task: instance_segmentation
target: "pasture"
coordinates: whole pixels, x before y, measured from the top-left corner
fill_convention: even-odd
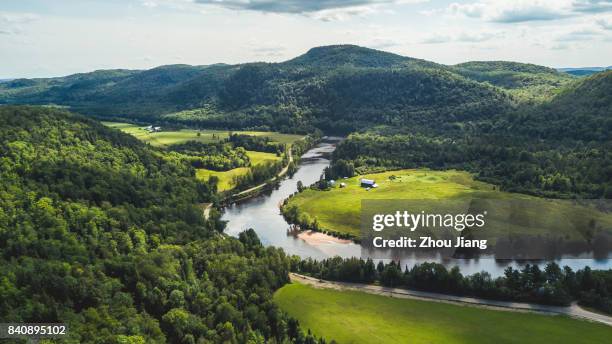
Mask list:
[[[283,310],[299,320],[300,324],[305,331],[309,329],[317,336],[322,336],[329,341],[333,339],[340,343],[366,344],[423,343],[468,343],[472,344],[485,343],[605,343],[612,337],[612,328],[604,325],[570,318],[564,316],[505,311],[428,301],[395,298],[354,291],[341,291],[330,289],[319,289],[306,285],[293,283],[286,285],[275,293],[274,300]]]
[[[262,136],[269,137],[272,141],[286,144],[290,144],[302,138],[302,135],[286,134],[275,132],[251,131],[234,131],[206,129],[201,130],[193,129],[185,129],[154,132],[148,132],[144,127],[128,123],[116,122],[101,122],[106,126],[122,130],[124,132],[132,135],[144,142],[150,143],[152,146],[163,147],[174,144],[181,143],[188,141],[196,141],[206,143],[210,143],[219,141],[228,138],[231,133],[248,135],[253,136]]]
[[[221,192],[230,190],[234,187],[233,182],[235,177],[244,175],[249,171],[249,167],[240,167],[225,171],[216,171],[205,169],[196,169],[196,178],[203,180],[208,180],[211,176],[215,176],[219,178],[218,189]],[[247,154],[251,162],[251,166],[255,166],[261,164],[278,161],[283,158],[276,156],[276,154],[263,152],[247,151]]]
[[[423,169],[406,169],[365,175],[339,180],[331,190],[325,191],[308,189],[291,198],[286,206],[296,206],[302,219],[317,220],[320,230],[328,230],[357,237],[360,233],[361,200],[444,200],[468,198],[489,199],[502,201],[496,203],[495,214],[490,214],[486,231],[488,235],[512,233],[553,234],[569,239],[581,239],[595,234],[599,231],[610,231],[612,227],[612,215],[598,212],[591,208],[573,205],[570,201],[550,200],[514,193],[502,192],[492,185],[475,180],[468,172],[452,170],[438,171]],[[369,190],[360,186],[360,178],[374,179],[379,186]],[[517,201],[518,207],[510,207],[505,200]],[[345,188],[338,187],[339,182],[347,183]],[[590,219],[596,219],[595,225],[591,226]]]

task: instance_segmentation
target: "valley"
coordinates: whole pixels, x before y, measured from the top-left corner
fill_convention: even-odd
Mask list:
[[[303,54],[283,62],[204,65],[169,65],[143,70],[112,69],[53,78],[15,79],[0,83],[0,177],[0,296],[0,321],[69,322],[72,342],[155,343],[257,343],[270,342],[299,344],[429,342],[604,342],[612,333],[609,326],[558,316],[493,310],[431,301],[393,298],[347,290],[320,289],[289,281],[292,272],[326,280],[419,290],[465,297],[579,307],[612,314],[612,274],[610,257],[563,256],[553,261],[497,260],[490,256],[467,259],[448,259],[439,255],[369,260],[358,243],[361,200],[406,199],[452,200],[467,197],[534,202],[518,214],[547,214],[545,222],[513,222],[512,231],[545,238],[586,239],[589,248],[606,244],[607,226],[612,224],[609,209],[576,206],[580,200],[594,200],[603,204],[612,197],[612,71],[602,71],[582,78],[539,65],[501,61],[474,61],[448,65],[352,45],[314,47]],[[246,201],[233,202],[230,196],[266,184]]]

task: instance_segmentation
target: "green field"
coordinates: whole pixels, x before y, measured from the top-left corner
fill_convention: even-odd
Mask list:
[[[169,145],[191,141],[196,141],[206,143],[213,143],[228,138],[231,133],[241,134],[253,136],[262,136],[269,137],[272,141],[290,145],[294,142],[303,138],[303,135],[285,134],[276,132],[248,131],[206,130],[183,129],[176,131],[164,131],[151,133],[144,129],[144,126],[140,126],[128,123],[116,122],[101,122],[106,126],[118,129],[154,146],[159,147],[165,147]],[[249,167],[240,167],[226,171],[216,171],[205,169],[197,169],[196,174],[197,178],[207,180],[212,176],[216,176],[219,178],[218,191],[226,191],[234,188],[233,181],[234,177],[241,176],[245,174],[249,171]],[[271,153],[248,151],[247,154],[251,161],[251,167],[269,162],[279,161],[282,158]]]
[[[589,208],[573,206],[569,201],[547,200],[525,195],[498,191],[493,185],[474,180],[469,173],[455,170],[437,171],[423,169],[411,170],[407,169],[359,176],[337,181],[346,183],[346,187],[340,189],[337,185],[329,191],[323,191],[308,189],[291,198],[287,207],[296,206],[305,224],[316,218],[320,229],[359,237],[361,204],[362,199],[408,199],[419,200],[458,199],[471,196],[496,200],[522,200],[525,204],[523,209],[497,209],[499,217],[495,219],[490,219],[487,231],[490,235],[510,232],[515,233],[546,233],[553,231],[558,235],[573,239],[581,238],[585,234],[575,229],[588,230],[586,223],[592,218],[597,218],[599,230],[612,228],[612,215],[597,212]],[[497,220],[509,217],[510,211],[520,214],[521,218],[529,219],[532,223],[506,222]],[[375,180],[379,187],[368,191],[360,185],[359,180],[363,177]],[[544,213],[548,216],[538,216]]]
[[[197,141],[205,143],[210,143],[225,139],[232,133],[256,136],[262,136],[269,137],[272,141],[286,144],[290,144],[302,138],[302,135],[286,134],[274,132],[250,131],[205,130],[183,129],[176,131],[165,131],[150,133],[141,126],[128,123],[116,122],[101,122],[107,126],[119,129],[126,133],[130,134],[145,142],[149,143],[154,146],[162,147],[173,144],[182,143],[188,141]]]
[[[245,174],[249,171],[249,167],[241,167],[225,171],[214,171],[206,169],[196,169],[196,177],[203,180],[208,180],[211,176],[215,176],[219,178],[218,189],[220,192],[229,190],[233,188],[233,178],[237,176],[241,176]],[[251,166],[255,166],[260,164],[264,164],[268,162],[274,162],[283,159],[275,154],[270,153],[251,151],[247,151],[247,154],[251,162]]]
[[[347,183],[345,188],[334,188],[330,191],[319,191],[308,189],[292,198],[288,205],[295,205],[307,216],[317,219],[321,228],[359,236],[361,199],[444,199],[468,193],[477,190],[492,190],[492,186],[485,183],[474,181],[468,173],[455,171],[403,170],[399,170],[354,177],[337,181]],[[361,187],[359,181],[362,178],[374,179],[380,187],[368,191]],[[395,180],[389,180],[389,176],[397,176]]]
[[[304,330],[310,329],[314,334],[342,344],[357,343],[373,343],[377,344],[394,343],[498,343],[606,343],[612,338],[612,327],[562,316],[552,316],[528,313],[501,311],[436,302],[394,298],[353,291],[340,291],[328,289],[318,289],[300,284],[289,284],[278,290],[274,296],[274,300],[281,308],[299,321]]]

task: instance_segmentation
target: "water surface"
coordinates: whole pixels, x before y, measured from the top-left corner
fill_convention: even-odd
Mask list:
[[[292,177],[282,180],[278,188],[255,197],[226,207],[222,219],[228,221],[226,232],[233,236],[249,228],[253,228],[264,245],[270,245],[283,248],[288,254],[297,255],[303,258],[311,257],[317,259],[322,259],[338,255],[342,257],[361,257],[362,253],[360,245],[353,243],[343,243],[335,242],[330,236],[330,240],[322,242],[318,240],[316,244],[310,244],[290,231],[291,225],[286,222],[280,213],[279,207],[282,202],[297,190],[297,182],[301,181],[304,185],[309,185],[317,181],[329,163],[326,156],[334,150],[336,141],[332,140],[320,144],[303,155],[298,170]],[[442,263],[448,267],[458,266],[464,274],[472,274],[477,272],[486,271],[495,276],[501,275],[507,266],[519,267],[524,263],[497,260],[490,257],[482,257],[474,259],[448,259],[437,256],[421,256],[414,255],[407,257],[398,257],[402,264],[411,266],[417,263],[428,262],[437,262]],[[575,270],[587,266],[597,269],[612,269],[612,259],[578,259],[573,257],[556,260],[558,264],[562,266],[566,265]],[[537,262],[543,266],[547,262]]]

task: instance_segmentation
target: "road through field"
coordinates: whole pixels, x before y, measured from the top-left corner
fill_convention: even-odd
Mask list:
[[[288,172],[289,166],[293,161],[293,157],[292,154],[291,149],[287,149],[288,155],[288,162],[286,165],[272,180],[275,180],[282,177],[283,176]],[[246,195],[256,190],[263,188],[269,181],[267,181],[263,183],[242,191],[234,194],[233,195],[232,197],[236,198],[240,198],[241,196]]]
[[[326,288],[340,290],[351,290],[392,297],[416,299],[449,303],[456,304],[465,304],[473,306],[499,310],[523,312],[534,312],[553,315],[560,314],[601,323],[612,326],[612,317],[602,314],[591,312],[579,306],[575,303],[568,307],[501,301],[478,298],[457,296],[444,294],[404,289],[386,287],[356,283],[328,281],[293,273],[289,273],[292,281],[309,285],[319,288]]]

